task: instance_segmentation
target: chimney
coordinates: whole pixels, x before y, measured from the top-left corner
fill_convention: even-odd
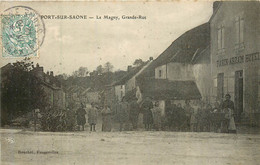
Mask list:
[[[50,71],[50,76],[54,77],[52,76],[54,76],[53,71]]]
[[[128,72],[132,70],[132,66],[130,64],[127,68],[127,70]]]
[[[44,72],[43,67],[39,67],[38,70],[40,72]]]
[[[153,57],[149,57],[149,61],[152,61],[153,59]]]
[[[38,63],[36,66],[36,68],[34,68],[35,75],[42,80],[45,78],[43,78],[44,76],[44,71],[43,67],[40,67]]]
[[[213,4],[213,13],[215,13],[219,6],[221,2],[222,1],[215,1]]]

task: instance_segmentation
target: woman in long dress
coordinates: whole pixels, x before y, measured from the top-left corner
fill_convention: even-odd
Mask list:
[[[228,108],[229,123],[228,128],[228,132],[231,133],[236,133],[236,128],[234,118],[234,114],[232,109]]]
[[[110,109],[107,105],[105,105],[103,110],[101,111],[102,117],[102,131],[106,132],[110,132],[111,130],[112,125],[111,124],[111,117],[112,113]]]

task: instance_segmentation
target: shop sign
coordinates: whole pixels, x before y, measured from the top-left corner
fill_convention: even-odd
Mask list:
[[[225,66],[230,65],[241,63],[259,61],[260,59],[260,54],[259,52],[255,52],[257,53],[254,53],[246,55],[238,56],[224,59],[220,60],[217,60],[217,67]]]

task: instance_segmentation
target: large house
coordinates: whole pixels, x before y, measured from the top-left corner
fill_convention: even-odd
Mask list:
[[[210,34],[209,23],[206,23],[188,31],[175,40],[168,48],[155,59],[151,65],[150,65],[137,77],[138,81],[137,96],[141,99],[148,96],[154,100],[159,101],[160,105],[163,110],[165,109],[165,103],[171,102],[184,104],[185,100],[197,100],[202,98],[206,101],[209,101],[210,95],[210,57],[209,46]]]
[[[244,2],[230,2],[215,2],[213,6],[213,14],[210,20],[211,45],[210,50],[211,54],[212,86],[212,95],[214,99],[223,100],[225,94],[229,93],[231,95],[231,99],[235,101],[235,112],[238,119],[243,116],[251,116],[251,118],[260,112],[260,57],[260,2],[256,1]]]

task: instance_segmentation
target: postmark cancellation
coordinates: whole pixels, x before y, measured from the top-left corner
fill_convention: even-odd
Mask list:
[[[36,11],[29,7],[23,6],[17,6],[6,9],[1,16],[1,42],[0,47],[1,45],[2,58],[11,58],[37,57],[39,53],[39,48],[43,43],[45,35],[45,28],[44,23],[40,16]]]

